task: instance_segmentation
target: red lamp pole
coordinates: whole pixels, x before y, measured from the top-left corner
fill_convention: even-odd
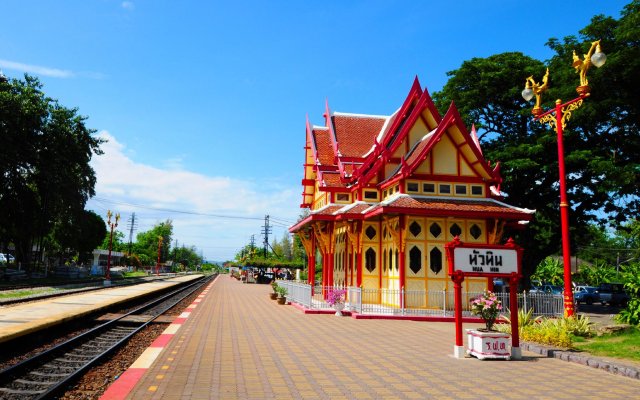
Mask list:
[[[108,219],[107,223],[110,228],[110,234],[108,254],[107,267],[105,273],[105,278],[107,281],[110,280],[110,276],[111,256],[112,248],[113,232],[115,227],[117,227],[120,218],[120,214],[116,214],[114,223],[111,222],[111,217],[113,216],[112,212],[108,209],[107,215]]]
[[[159,236],[158,247],[157,258],[156,271],[156,275],[159,275],[160,260],[161,254],[161,248],[163,241],[163,237],[161,236]]]
[[[580,94],[580,96],[562,105],[560,100],[556,101],[555,108],[534,117],[542,123],[546,122],[551,125],[555,125],[557,136],[558,160],[560,191],[560,204],[561,230],[563,257],[564,289],[564,313],[566,317],[574,316],[574,304],[571,275],[571,258],[570,245],[569,222],[569,204],[567,199],[566,182],[566,175],[564,155],[563,132],[564,119],[568,117],[573,110],[579,108],[583,100],[588,94]]]
[[[574,111],[582,105],[584,99],[590,95],[590,89],[586,75],[591,64],[599,67],[605,64],[606,57],[600,48],[600,40],[593,42],[588,52],[582,60],[573,52],[573,66],[580,75],[580,85],[576,90],[580,96],[563,104],[560,100],[556,100],[555,108],[543,113],[541,106],[541,94],[548,89],[549,70],[547,70],[541,84],[536,83],[532,76],[527,78],[522,95],[527,101],[536,96],[536,103],[532,111],[535,119],[542,123],[546,123],[557,132],[558,160],[560,191],[561,237],[562,237],[564,284],[564,316],[569,317],[574,316],[574,303],[571,278],[571,261],[569,227],[569,206],[566,193],[566,175],[564,157],[563,132],[564,125]]]

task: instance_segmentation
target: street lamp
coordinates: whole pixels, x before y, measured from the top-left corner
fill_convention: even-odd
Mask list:
[[[107,265],[105,276],[106,281],[109,282],[110,280],[110,276],[111,256],[112,246],[113,234],[114,228],[118,226],[118,222],[120,218],[120,214],[119,213],[115,215],[115,222],[111,223],[111,218],[113,215],[111,211],[112,210],[108,210],[107,215],[108,219],[107,223],[110,228],[110,234]]]
[[[549,70],[547,69],[541,84],[536,83],[532,76],[526,78],[525,88],[522,92],[523,97],[527,102],[536,96],[536,103],[532,111],[535,119],[555,129],[557,134],[558,162],[560,185],[560,204],[562,239],[564,275],[564,314],[568,317],[574,315],[574,308],[571,278],[571,258],[569,242],[569,225],[568,212],[569,206],[566,195],[566,176],[564,159],[563,130],[572,113],[582,105],[584,99],[590,95],[590,89],[586,75],[589,68],[592,64],[597,67],[603,66],[606,61],[606,56],[601,50],[599,40],[592,43],[588,52],[582,60],[573,52],[573,66],[580,77],[580,85],[576,89],[578,97],[563,104],[560,99],[556,100],[554,108],[544,112],[541,107],[541,94],[548,89]]]
[[[158,240],[158,245],[157,258],[156,271],[156,275],[159,275],[160,260],[161,254],[162,245],[163,241],[163,237],[159,235]]]

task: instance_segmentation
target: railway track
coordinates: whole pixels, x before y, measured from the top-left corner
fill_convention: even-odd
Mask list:
[[[163,295],[128,313],[117,317],[74,338],[19,363],[0,372],[0,400],[24,399],[53,399],[61,394],[87,371],[104,360],[124,344],[134,335],[182,300],[209,282],[213,278],[204,278],[184,287]]]

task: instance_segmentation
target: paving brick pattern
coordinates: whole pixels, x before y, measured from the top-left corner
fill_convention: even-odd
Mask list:
[[[345,399],[574,399],[586,394],[602,399],[624,399],[639,398],[640,381],[524,351],[520,361],[478,360],[474,358],[457,359],[453,357],[454,327],[452,323],[385,320],[359,320],[331,315],[306,315],[294,307],[279,305],[267,297],[271,289],[268,285],[243,284],[226,276],[220,276],[206,296],[129,395],[129,399]]]

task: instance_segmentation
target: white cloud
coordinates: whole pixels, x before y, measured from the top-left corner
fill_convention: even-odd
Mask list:
[[[135,8],[135,6],[133,2],[129,1],[124,1],[121,3],[121,7],[126,10],[134,10]]]
[[[67,78],[74,77],[75,73],[71,71],[54,68],[46,67],[15,62],[7,60],[0,59],[0,68],[4,68],[9,70],[13,70],[45,76],[51,77],[62,78]]]
[[[135,211],[139,225],[138,232],[146,231],[159,222],[170,218],[174,224],[174,239],[189,246],[196,246],[209,260],[229,260],[240,248],[248,243],[252,234],[256,236],[256,243],[262,243],[260,232],[265,214],[293,222],[299,214],[299,188],[285,188],[228,177],[211,177],[177,168],[179,157],[165,169],[138,163],[128,157],[129,150],[112,135],[103,130],[98,136],[109,141],[101,145],[104,155],[94,156],[91,163],[97,175],[96,196],[86,206],[103,216],[108,208],[123,214],[119,228],[128,239],[127,221]],[[275,224],[273,233],[280,239],[285,234],[286,227]],[[183,212],[171,212],[165,210],[174,210]],[[226,216],[234,218],[222,218],[217,216]]]
[[[25,73],[28,73],[36,75],[58,78],[71,78],[78,77],[99,80],[105,79],[108,77],[104,73],[88,71],[81,71],[77,72],[55,68],[27,64],[6,60],[0,59],[0,68],[4,68],[8,70],[13,70]]]

